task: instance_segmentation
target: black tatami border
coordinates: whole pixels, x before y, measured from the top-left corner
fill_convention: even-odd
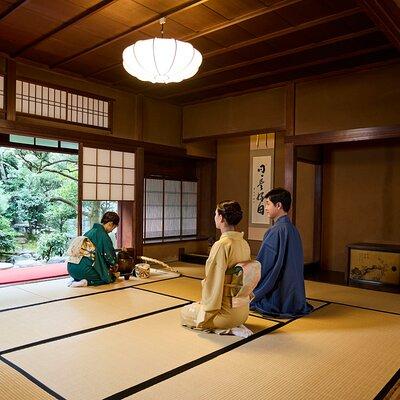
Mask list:
[[[374,400],[383,400],[390,391],[400,379],[400,368],[392,377],[387,383],[375,397]]]
[[[54,299],[40,302],[36,303],[27,304],[19,306],[2,309],[0,309],[0,313],[5,312],[11,311],[24,308],[32,307],[45,304],[63,301],[84,297],[92,296],[110,292],[123,290],[126,289],[137,286],[141,286],[161,281],[165,281],[180,278],[180,276],[175,276],[177,277],[173,277],[150,281],[137,284],[134,284],[118,288],[109,289],[96,292],[73,296]],[[33,294],[35,293],[26,291]]]
[[[62,396],[52,390],[25,371],[2,356],[5,354],[30,347],[101,329],[160,313],[185,306],[193,301],[191,300],[139,287],[148,284],[184,277],[194,279],[202,279],[183,275],[180,276],[157,280],[129,286],[93,293],[48,301],[40,304],[71,299],[78,297],[82,297],[125,289],[135,289],[149,292],[188,302],[174,306],[122,320],[51,338],[6,350],[0,353],[0,360],[16,370],[45,391],[58,399],[65,400]],[[266,328],[245,339],[240,340],[230,345],[166,372],[123,390],[106,398],[112,400],[122,399],[126,397],[139,392],[197,366],[202,364],[245,344],[277,330],[302,317],[298,317],[283,321],[268,319],[277,324],[272,327]],[[312,311],[313,313],[331,304],[335,304],[394,315],[400,315],[399,313],[385,311],[331,301],[313,298],[308,299],[326,303]],[[400,369],[381,390],[374,400],[382,400],[400,378]],[[17,308],[39,305],[38,303],[35,304],[23,306]],[[252,314],[253,316],[265,319],[262,315],[258,316]]]
[[[0,352],[0,360],[4,362],[11,367],[24,376],[33,383],[54,397],[59,400],[67,400],[20,367],[4,357],[4,355],[31,347],[52,342],[106,328],[135,320],[179,308],[191,303],[191,300],[186,299],[137,287],[143,285],[135,285],[124,287],[148,292],[185,301],[185,303],[154,311],[129,318],[78,331],[72,332],[54,337],[45,339],[5,350]],[[201,364],[244,344],[276,330],[302,317],[296,317],[284,322],[278,322],[272,327],[266,328],[247,338],[240,340],[217,351],[206,355],[158,376],[127,389],[121,392],[129,391],[136,387],[135,393],[178,374]],[[157,281],[145,282],[146,285]],[[322,306],[319,309],[329,304],[327,303]],[[119,396],[119,393],[111,396]],[[116,398],[124,398],[125,396]],[[149,386],[143,387],[147,384]]]
[[[0,355],[0,361],[1,361],[9,366],[25,377],[30,381],[43,390],[54,397],[58,400],[66,400],[66,399],[57,393],[30,374],[12,362]]]
[[[273,326],[264,329],[248,337],[231,344],[206,355],[179,366],[171,370],[156,376],[105,398],[102,400],[120,400],[137,393],[150,387],[162,382],[191,369],[207,362],[217,357],[244,345],[279,329],[303,317],[302,315],[298,317],[292,318],[284,322],[280,322]],[[329,305],[331,303],[327,303],[316,309],[311,312],[315,312]]]
[[[147,317],[160,313],[168,311],[179,308],[191,303],[190,301],[186,301],[185,303],[172,306],[152,311],[147,313],[141,314],[131,317],[116,321],[111,322],[93,327],[71,332],[56,336],[29,343],[11,348],[0,351],[0,356],[28,348],[52,342],[83,334],[106,328],[133,321],[139,319]],[[158,293],[160,295],[164,294]]]

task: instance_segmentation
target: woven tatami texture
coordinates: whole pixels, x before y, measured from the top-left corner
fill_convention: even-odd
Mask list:
[[[176,399],[207,400],[211,399],[232,400],[251,399],[342,400],[373,399],[380,390],[399,368],[400,352],[400,317],[392,315],[337,305],[330,305],[318,310],[309,316],[292,322],[274,333],[264,336],[168,380],[151,387],[128,398],[132,400]]]

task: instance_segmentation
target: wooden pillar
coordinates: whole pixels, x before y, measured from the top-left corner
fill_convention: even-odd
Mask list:
[[[291,136],[295,135],[295,101],[296,89],[295,82],[291,81],[287,86],[286,91],[286,136]]]
[[[296,146],[292,143],[285,143],[285,188],[291,193],[292,197],[292,205],[291,210],[288,215],[291,217],[293,223],[295,224],[296,197],[296,187],[297,167]]]
[[[321,260],[321,254],[322,232],[322,195],[323,173],[323,168],[322,164],[317,164],[319,165],[315,165],[315,179],[314,212],[313,250],[313,261],[320,264]]]
[[[139,94],[137,96],[136,94],[135,115],[135,139],[138,140],[143,140],[143,95]]]
[[[144,148],[137,148],[135,155],[135,192],[134,215],[134,238],[135,260],[136,262],[140,262],[139,256],[143,255],[143,207],[144,185]]]
[[[6,59],[6,92],[5,90],[6,97],[6,119],[9,121],[16,121],[16,62],[11,59]]]

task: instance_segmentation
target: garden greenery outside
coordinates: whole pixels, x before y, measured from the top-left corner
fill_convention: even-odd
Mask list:
[[[19,267],[26,267],[51,263],[66,262],[65,254],[70,240],[77,236],[78,172],[78,155],[16,149],[12,148],[0,147],[0,262],[4,268]],[[102,213],[109,210],[115,210],[117,206],[116,202],[102,202],[91,201],[82,203],[83,225],[84,231],[100,220]]]

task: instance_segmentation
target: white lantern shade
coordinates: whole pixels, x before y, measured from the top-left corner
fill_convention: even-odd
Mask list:
[[[155,38],[154,39],[140,40],[125,49],[123,53],[123,66],[128,73],[143,81],[149,81],[153,83],[163,83],[178,82],[191,77],[197,73],[202,61],[202,57],[199,51],[197,50],[189,43],[173,39]]]

